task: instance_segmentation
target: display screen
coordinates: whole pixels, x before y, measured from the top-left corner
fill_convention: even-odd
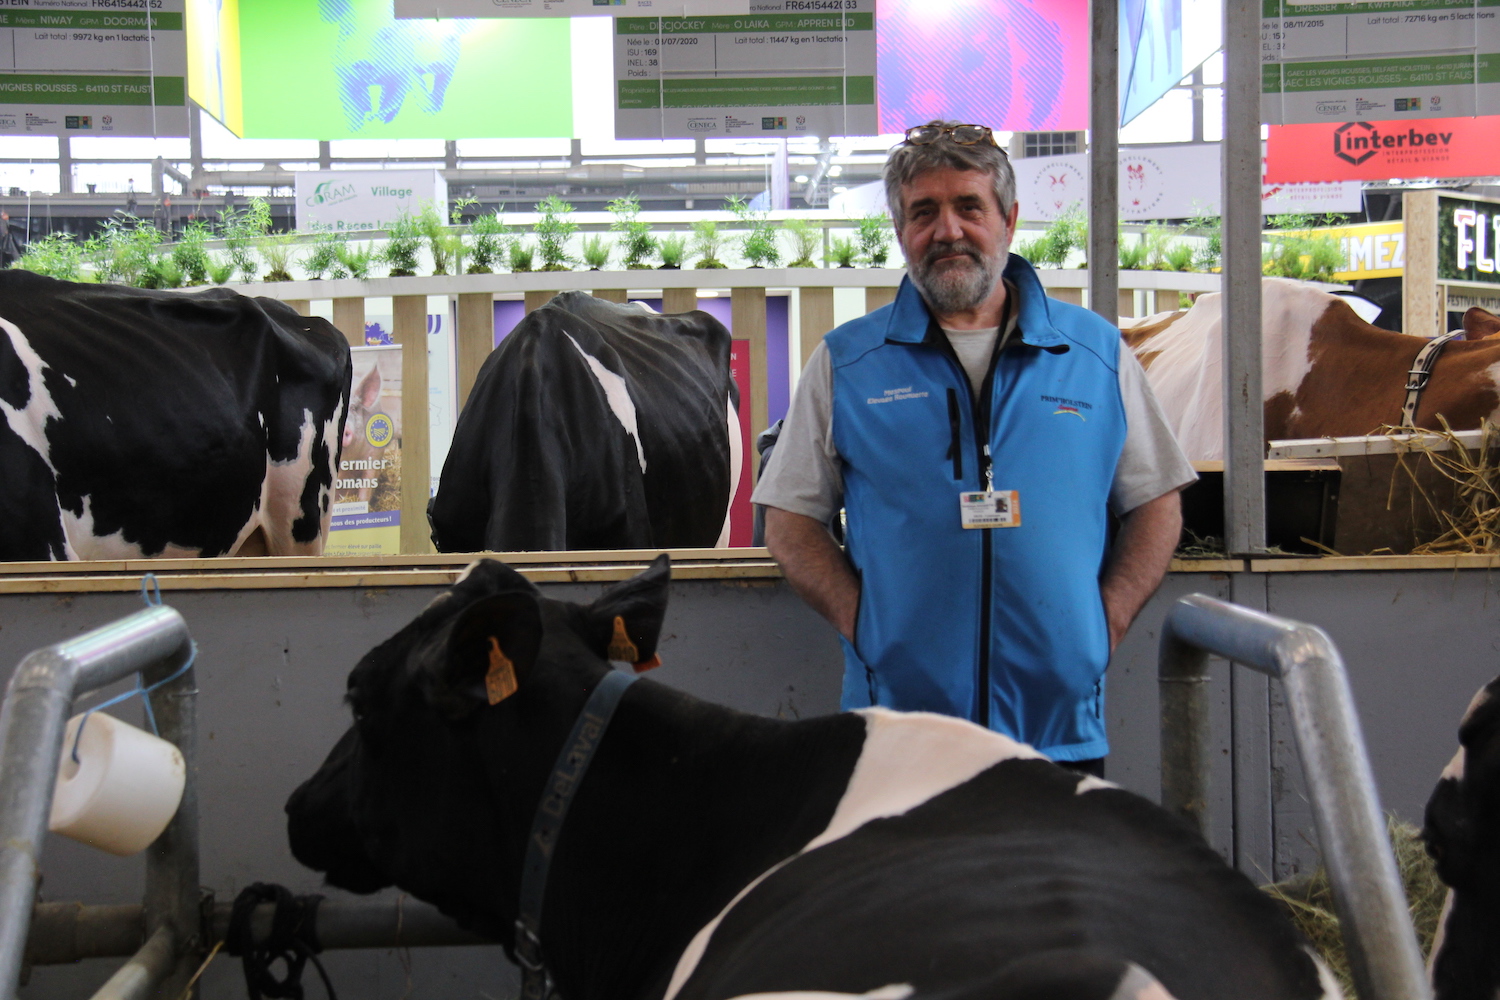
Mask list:
[[[570,33],[566,19],[396,20],[389,0],[192,0],[193,98],[244,138],[356,139],[569,137],[573,136]]]
[[[1088,0],[879,0],[877,20],[879,128],[884,135],[938,118],[983,124],[997,130],[1081,130],[1088,127],[1089,45]]]

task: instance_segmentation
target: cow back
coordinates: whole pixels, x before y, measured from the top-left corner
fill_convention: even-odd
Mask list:
[[[0,272],[0,396],[7,426],[0,433],[0,454],[6,462],[5,505],[26,506],[29,520],[44,526],[45,556],[33,546],[0,551],[0,558],[62,558],[53,527],[66,524],[68,536],[117,537],[148,556],[183,549],[213,556],[230,552],[260,506],[268,467],[320,448],[322,473],[300,499],[303,515],[293,534],[317,539],[338,441],[326,431],[342,418],[349,388],[349,354],[343,338],[325,321],[300,316],[282,303],[217,289],[191,294],[62,282],[24,272]],[[13,466],[8,460],[21,457],[18,441],[36,456]],[[36,506],[43,493],[56,493],[49,512]]]
[[[719,322],[701,312],[664,316],[606,302],[584,293],[565,293],[527,316],[486,360],[460,418],[430,513],[434,540],[441,551],[493,551],[702,546],[715,544],[724,521],[730,488],[728,406],[737,400],[729,374],[730,334]]]

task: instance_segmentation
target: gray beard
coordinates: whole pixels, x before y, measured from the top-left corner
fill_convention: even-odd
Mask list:
[[[985,257],[971,243],[959,242],[950,244],[934,244],[920,261],[910,261],[908,265],[910,277],[923,296],[932,312],[942,315],[964,312],[975,308],[993,293],[1001,278],[1005,261],[1005,256]],[[968,254],[969,260],[946,265],[935,274],[933,267],[935,259],[956,250]]]

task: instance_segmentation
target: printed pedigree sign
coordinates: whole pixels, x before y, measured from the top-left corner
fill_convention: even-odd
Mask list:
[[[296,224],[300,230],[331,232],[385,229],[403,214],[415,215],[427,204],[431,204],[442,219],[447,220],[447,185],[440,172],[434,170],[416,171],[384,171],[296,172],[295,177]]]
[[[1486,0],[1385,0],[1344,3],[1302,3],[1291,0],[1264,0],[1262,28],[1262,118],[1274,124],[1351,121],[1403,121],[1500,112],[1500,9]]]
[[[1120,150],[1118,190],[1120,219],[1136,221],[1218,214],[1221,197],[1220,145],[1213,144],[1160,147],[1127,147]],[[1088,194],[1088,166],[1086,153],[1063,156],[1026,158],[1013,161],[1022,218],[1028,221],[1051,221],[1074,207],[1086,206]],[[1262,186],[1265,215],[1285,211],[1326,212],[1358,211],[1361,207],[1359,183],[1336,183],[1332,184],[1279,184]]]
[[[186,64],[183,0],[0,0],[0,136],[19,134],[70,136],[99,135],[182,137],[187,135]]]
[[[395,0],[396,18],[446,18],[547,17],[671,15],[730,15],[751,13],[752,0]]]
[[[876,135],[875,78],[876,45],[873,0],[837,0],[841,10],[682,18],[619,18],[615,23],[616,138],[697,138],[723,136]],[[811,1],[758,2],[755,6],[813,7]]]
[[[1440,196],[1438,200],[1438,281],[1458,281],[1500,285],[1500,269],[1497,265],[1500,255],[1500,202],[1460,197]]]
[[[335,484],[332,524],[324,554],[345,556],[400,552],[401,486],[401,346],[351,347],[353,370],[351,397]]]

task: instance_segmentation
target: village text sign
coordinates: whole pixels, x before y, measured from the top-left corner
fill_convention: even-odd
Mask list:
[[[447,217],[447,185],[440,172],[433,170],[402,171],[373,170],[369,171],[320,171],[296,172],[295,180],[296,226],[301,230],[320,232],[343,232],[385,229],[403,215],[416,216],[429,204],[446,223]]]

